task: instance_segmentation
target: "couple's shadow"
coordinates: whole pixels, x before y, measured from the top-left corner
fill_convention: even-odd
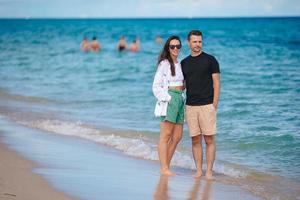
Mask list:
[[[210,192],[213,181],[208,181],[200,179],[194,179],[194,181],[193,185],[189,191],[185,199],[190,200],[200,200],[198,199],[205,200],[209,200],[210,198]],[[160,176],[160,178],[155,191],[154,194],[154,200],[167,200],[172,199],[169,189],[169,181],[170,177],[166,176]],[[202,192],[201,189],[201,188],[203,188]]]

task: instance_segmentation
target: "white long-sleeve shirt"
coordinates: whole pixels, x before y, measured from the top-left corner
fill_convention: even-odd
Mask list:
[[[183,85],[183,81],[184,79],[181,68],[180,62],[176,63],[175,66],[175,76],[171,75],[170,65],[169,61],[165,59],[159,63],[154,79],[152,87],[153,93],[157,100],[155,111],[155,115],[158,116],[165,116],[167,108],[168,102],[170,102],[171,98],[170,94],[168,92],[168,87],[171,86],[176,86]]]

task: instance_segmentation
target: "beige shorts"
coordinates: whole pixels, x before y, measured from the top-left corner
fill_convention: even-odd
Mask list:
[[[216,125],[217,117],[216,110],[212,103],[207,105],[199,106],[190,106],[186,105],[186,118],[188,126],[190,137],[193,137],[201,134],[206,135],[215,135],[216,133]]]

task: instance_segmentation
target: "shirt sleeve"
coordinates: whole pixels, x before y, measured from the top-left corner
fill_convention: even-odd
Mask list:
[[[220,73],[220,69],[218,61],[215,59],[216,58],[212,56],[211,59],[211,68],[212,74],[215,73]]]
[[[183,59],[180,63],[181,65],[181,70],[184,78],[185,80],[185,76],[184,65],[184,61]]]
[[[152,90],[154,95],[157,99],[159,101],[165,101],[169,102],[171,100],[171,96],[169,95],[167,90],[164,88],[166,87],[164,81],[165,83],[164,79],[166,79],[167,74],[164,72],[167,70],[164,70],[168,67],[168,63],[162,61],[158,66],[154,79],[152,87]]]

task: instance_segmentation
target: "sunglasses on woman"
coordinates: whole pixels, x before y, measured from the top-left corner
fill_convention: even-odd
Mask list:
[[[169,48],[173,50],[173,49],[178,48],[176,49],[181,49],[182,45],[181,47],[181,44],[177,45],[169,45]]]

